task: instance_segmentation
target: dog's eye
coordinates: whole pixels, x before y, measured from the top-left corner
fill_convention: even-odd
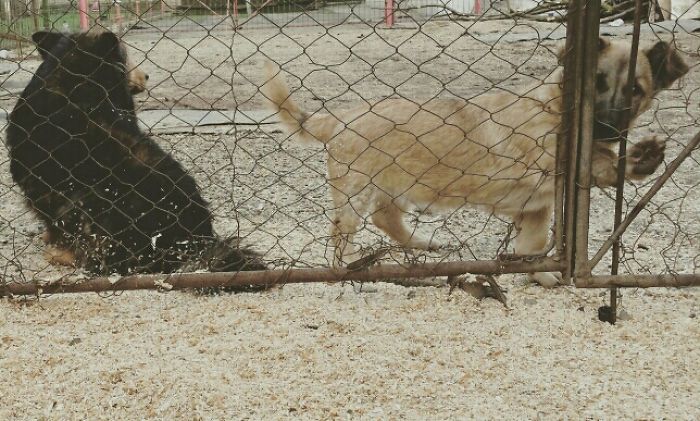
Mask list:
[[[640,84],[636,82],[633,88],[633,95],[638,96],[642,96],[644,95],[644,91]]]

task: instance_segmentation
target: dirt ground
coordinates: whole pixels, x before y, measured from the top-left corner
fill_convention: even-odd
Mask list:
[[[498,278],[508,295],[510,311],[491,298],[480,301],[459,291],[448,294],[447,288],[408,288],[377,283],[375,292],[355,293],[350,285],[290,285],[262,294],[202,296],[181,292],[135,292],[103,296],[93,294],[0,301],[0,415],[1,419],[146,418],[340,418],[695,419],[700,418],[700,376],[696,367],[700,356],[700,289],[623,290],[620,322],[614,326],[597,321],[597,308],[607,303],[607,292],[560,288],[549,291],[526,283],[522,274]],[[138,109],[233,109],[259,117],[264,107],[257,87],[264,81],[261,70],[265,57],[282,64],[292,87],[304,86],[294,94],[304,108],[334,110],[393,94],[424,101],[436,95],[470,97],[495,87],[518,91],[547,76],[556,66],[557,41],[546,36],[562,30],[556,24],[466,23],[431,22],[419,28],[405,23],[392,30],[362,25],[340,25],[327,30],[319,27],[257,28],[239,32],[181,33],[132,32],[125,37],[134,58],[150,76],[148,95],[140,96]],[[275,124],[212,127],[197,134],[177,133],[157,137],[195,176],[216,215],[216,228],[221,235],[240,235],[276,268],[294,263],[301,268],[327,265],[332,254],[327,235],[331,207],[325,179],[325,155],[322,149],[288,142]],[[624,236],[623,273],[700,273],[700,198],[699,153],[695,151]],[[393,247],[386,261],[491,259],[506,249],[507,222],[477,211],[464,209],[449,215],[410,215],[422,232],[436,237],[448,246],[434,254],[408,253]],[[0,261],[4,278],[23,283],[35,277],[51,279],[70,272],[47,265],[42,256],[41,226],[23,206],[21,195],[12,185],[4,148],[0,160]],[[685,80],[659,95],[653,110],[639,118],[632,140],[654,133],[669,137],[667,164],[700,128],[700,74],[697,66],[700,43],[696,34],[678,33],[675,44],[692,67]],[[592,192],[590,254],[594,253],[611,232],[613,190]],[[9,87],[25,84],[38,62],[31,59],[20,63],[6,77],[0,107],[10,112],[17,95]],[[367,250],[391,243],[369,223],[358,238]],[[626,204],[632,206],[654,180],[626,188]],[[609,260],[603,260],[595,272],[609,273]],[[646,31],[642,41],[652,42],[657,34]]]

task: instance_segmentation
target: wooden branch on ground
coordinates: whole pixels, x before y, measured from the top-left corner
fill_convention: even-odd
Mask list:
[[[27,42],[27,43],[31,42],[29,39],[13,33],[8,32],[6,33],[0,33],[0,39],[6,39],[21,42]]]

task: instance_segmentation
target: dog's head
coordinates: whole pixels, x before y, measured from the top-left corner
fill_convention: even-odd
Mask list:
[[[117,36],[111,32],[89,33],[81,33],[69,35],[44,31],[35,33],[32,37],[43,60],[42,64],[37,71],[37,75],[46,87],[52,91],[63,95],[72,102],[83,104],[96,104],[108,97],[114,106],[124,109],[133,109],[132,94],[145,90],[146,74],[132,66],[128,59],[126,50]]]
[[[640,115],[651,107],[653,97],[661,90],[667,88],[688,71],[688,67],[676,50],[668,42],[660,41],[648,48],[639,51],[635,70],[636,80],[631,87],[627,83],[630,60],[630,43],[610,41],[601,38],[599,42],[599,54],[596,81],[596,95],[595,110],[596,122],[594,132],[594,139],[605,141],[617,141],[620,131],[629,127],[624,127],[625,96],[631,89],[632,97],[629,116],[630,124]]]

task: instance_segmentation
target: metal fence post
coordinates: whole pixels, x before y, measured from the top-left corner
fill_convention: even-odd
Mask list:
[[[559,240],[558,248],[563,249],[566,269],[564,274],[565,280],[589,274],[588,261],[588,231],[591,175],[590,174],[593,134],[595,80],[598,52],[600,0],[576,0],[571,3],[568,11],[566,53],[564,67],[564,85],[563,89],[565,113],[562,121],[563,125],[558,154],[560,162],[567,161],[560,169],[566,171],[565,186],[563,240]]]
[[[593,141],[593,130],[595,118],[595,90],[599,43],[600,0],[588,0],[584,12],[584,46],[582,67],[582,87],[580,128],[576,182],[576,205],[577,211],[576,218],[574,276],[587,276],[591,273],[588,261],[588,242],[592,149]]]
[[[86,31],[89,29],[88,16],[88,7],[87,0],[78,0],[79,23],[81,31]]]
[[[567,29],[565,50],[563,56],[563,108],[562,125],[557,150],[557,192],[555,212],[555,231],[557,250],[562,252],[565,269],[562,274],[566,280],[570,281],[573,275],[574,250],[572,241],[575,236],[576,207],[574,199],[575,181],[580,116],[579,109],[581,93],[580,77],[582,56],[582,38],[581,33],[583,26],[582,0],[571,0],[567,12]]]
[[[394,1],[392,0],[385,0],[385,24],[390,28],[393,26],[394,22]]]

